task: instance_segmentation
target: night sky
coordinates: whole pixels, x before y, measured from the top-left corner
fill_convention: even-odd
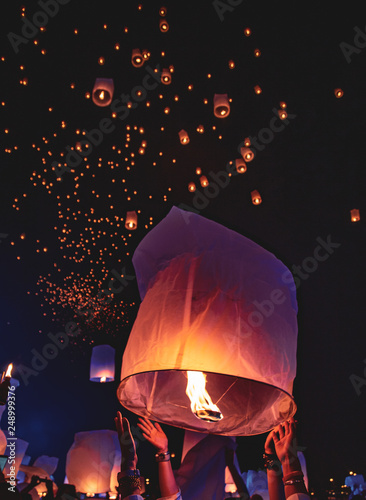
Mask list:
[[[365,444],[366,350],[364,321],[365,251],[365,115],[366,11],[358,7],[287,2],[158,2],[62,0],[52,17],[40,16],[42,2],[10,2],[1,17],[0,172],[0,214],[1,338],[0,369],[14,362],[14,375],[22,382],[16,393],[16,435],[29,442],[28,453],[33,459],[44,454],[60,458],[55,480],[63,481],[66,454],[77,431],[114,429],[113,416],[121,407],[116,397],[123,352],[140,302],[131,256],[139,242],[174,206],[184,206],[247,237],[274,253],[296,276],[299,312],[298,365],[294,388],[300,443],[305,449],[310,485],[317,491],[328,486],[330,476],[340,486],[350,470],[366,474]],[[210,180],[240,155],[239,149],[250,136],[256,155],[244,174],[233,176],[228,185],[209,198],[199,183],[198,167]],[[32,368],[32,357],[50,341],[48,334],[62,332],[73,321],[80,333],[36,374],[21,377],[16,366]],[[89,366],[92,347],[103,342],[116,348],[116,381],[107,385],[89,382]],[[265,435],[238,438],[238,455],[242,471],[261,467]],[[77,164],[60,171],[57,167],[89,132],[108,122],[109,127]],[[126,287],[106,306],[97,305],[97,293],[121,270],[130,278]],[[94,105],[91,96],[96,78],[113,78],[115,107]],[[213,95],[228,94],[231,114],[223,119],[213,116]],[[166,427],[175,456],[172,466],[178,469],[184,431]],[[138,449],[140,468],[154,475],[152,447],[143,442]],[[131,53],[136,47],[151,54],[140,69],[131,65]],[[124,226],[127,211],[138,211],[138,228],[132,232]],[[154,70],[172,69],[170,85],[162,84]],[[159,8],[166,7],[167,33],[159,30]],[[320,242],[328,248],[326,260],[315,259]],[[287,118],[281,122],[277,115],[281,102],[286,103]],[[25,21],[35,18],[43,28],[25,29]],[[191,142],[182,146],[178,133],[186,129]],[[361,220],[352,223],[349,211],[359,208]],[[258,190],[263,203],[253,205],[251,191]],[[189,182],[196,183],[196,192],[188,192]],[[345,93],[340,99],[334,95],[338,87]],[[134,425],[137,418],[126,411]],[[135,94],[142,86],[146,95]],[[7,428],[4,414],[1,428]],[[263,92],[255,94],[256,84]]]

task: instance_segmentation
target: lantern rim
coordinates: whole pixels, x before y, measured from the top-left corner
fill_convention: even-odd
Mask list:
[[[242,435],[259,435],[267,432],[271,430],[276,426],[292,417],[297,412],[297,406],[294,398],[290,393],[283,389],[270,383],[236,375],[203,370],[187,368],[171,369],[148,370],[134,373],[125,377],[121,380],[117,389],[117,397],[121,405],[130,411],[142,417],[150,418],[158,422],[175,427],[187,430],[191,430],[197,432],[202,432],[223,435],[239,436]],[[137,409],[135,406],[123,404],[120,396],[128,380],[140,375],[149,374],[147,373],[155,374],[161,372],[185,372],[188,371],[193,371],[197,372],[201,371],[208,375],[213,375],[221,377],[228,377],[235,379],[239,380],[242,382],[248,382],[255,386],[260,386],[269,388],[280,395],[282,394],[284,399],[289,402],[290,413],[282,420],[277,422],[267,429],[259,432],[253,432],[249,434],[236,433],[235,430],[227,432],[214,431],[210,432],[210,427],[207,425],[207,429],[201,430],[195,429],[188,425],[177,424],[169,422],[168,418],[164,419],[149,411],[145,406],[145,411]],[[216,404],[220,405],[221,398],[217,401],[212,401]],[[187,402],[187,408],[189,405]],[[189,407],[189,412],[191,411]]]

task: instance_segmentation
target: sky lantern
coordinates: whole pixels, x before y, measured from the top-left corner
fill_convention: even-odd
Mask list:
[[[354,222],[358,222],[360,219],[360,213],[359,209],[352,209],[350,212],[351,217],[351,221]]]
[[[147,59],[147,57],[144,58],[143,54],[141,53],[140,49],[136,48],[132,50],[131,61],[131,62],[134,67],[139,67],[143,66],[145,59]],[[147,50],[146,53],[147,54],[148,54]]]
[[[179,133],[180,143],[184,145],[188,144],[190,141],[188,134],[185,130],[182,129]]]
[[[113,79],[101,78],[97,78],[94,85],[92,96],[93,102],[97,105],[103,107],[108,106],[112,101],[114,90],[114,84]]]
[[[200,176],[200,183],[202,187],[207,187],[209,184],[209,182],[206,176],[205,175],[201,175],[203,176]]]
[[[230,105],[229,101],[228,96],[227,94],[215,94],[214,97],[214,115],[219,118],[226,118],[230,113]]]
[[[249,162],[253,160],[254,158],[254,152],[248,147],[242,147],[240,150],[240,152],[243,158],[246,162]]]
[[[69,484],[74,484],[77,491],[86,494],[100,494],[110,491],[111,475],[116,459],[120,459],[120,453],[117,432],[109,430],[95,430],[97,431],[80,432],[75,434],[74,441],[67,454],[66,463],[66,474]]]
[[[238,173],[245,173],[247,169],[247,168],[246,164],[242,158],[240,158],[235,160],[236,169]]]
[[[123,356],[120,383],[117,394],[121,404],[134,413],[171,425],[194,431],[233,436],[259,434],[269,430],[295,413],[296,406],[292,396],[293,382],[296,372],[297,324],[297,306],[294,282],[288,269],[274,255],[247,238],[199,215],[173,207],[166,217],[145,236],[134,253],[133,260],[142,301]]]
[[[138,220],[136,211],[128,211],[126,215],[125,224],[125,228],[131,230],[135,230],[137,227]]]
[[[161,82],[166,85],[169,85],[171,82],[171,72],[168,70],[170,69],[163,69],[161,75]]]
[[[98,346],[94,346],[92,352],[90,366],[90,381],[103,383],[110,382],[114,381],[115,371],[115,349],[108,345],[100,345]]]
[[[159,22],[159,27],[161,32],[167,32],[169,29],[169,25],[165,18],[161,18]]]
[[[252,192],[251,190],[251,196],[252,202],[254,205],[258,205],[261,204],[262,200],[260,194],[257,190],[253,190]]]

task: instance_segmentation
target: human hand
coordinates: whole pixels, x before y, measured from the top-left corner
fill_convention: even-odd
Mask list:
[[[30,485],[35,486],[41,483],[41,479],[36,475],[33,475],[31,479]]]
[[[122,416],[120,412],[117,412],[117,416],[115,418],[115,423],[121,450],[121,471],[128,469],[136,469],[138,458],[136,452],[136,446],[130,429],[130,425],[128,419]]]
[[[287,459],[293,459],[297,457],[296,423],[292,417],[291,419],[279,425],[272,431],[273,437],[273,441],[275,449],[278,459],[282,462]]]
[[[45,478],[45,482],[47,490],[47,492],[53,493],[53,484],[52,480],[48,479],[50,478]]]
[[[168,439],[166,435],[163,431],[158,422],[154,424],[147,419],[139,417],[139,421],[138,426],[142,431],[142,435],[155,447],[158,453],[164,453],[168,451]]]
[[[274,430],[272,430],[267,436],[264,446],[264,453],[268,455],[276,455],[276,452],[274,443],[273,438]]]

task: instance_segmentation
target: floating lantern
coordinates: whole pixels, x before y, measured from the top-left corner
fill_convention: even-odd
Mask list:
[[[251,29],[249,28],[245,28],[244,31],[245,36],[250,36],[251,34]]]
[[[252,190],[251,193],[252,202],[254,205],[258,205],[261,204],[262,200],[260,194],[257,190]]]
[[[360,213],[358,209],[352,209],[350,212],[351,216],[351,220],[352,222],[356,222],[360,220]]]
[[[338,88],[334,90],[334,95],[335,93],[336,98],[341,98],[344,94],[343,90],[339,88]]]
[[[161,75],[161,82],[166,85],[169,85],[171,82],[171,72],[168,70],[170,69],[163,69]]]
[[[243,159],[240,158],[235,160],[236,169],[238,173],[245,173],[247,169],[246,163],[245,163]]]
[[[204,127],[203,125],[199,125],[197,128],[197,132],[202,134],[203,132],[204,134]]]
[[[285,109],[287,106],[286,102],[282,101],[281,100],[279,104],[282,109]]]
[[[159,22],[159,27],[161,32],[167,32],[169,30],[169,26],[168,22],[164,19],[161,18]]]
[[[214,115],[219,118],[224,118],[228,116],[230,112],[230,105],[229,101],[228,96],[227,94],[215,94],[214,97]]]
[[[133,260],[142,301],[123,356],[120,385],[117,394],[122,405],[136,414],[175,426],[195,431],[235,436],[263,433],[291,417],[297,409],[291,393],[296,372],[297,320],[296,289],[289,270],[272,254],[245,237],[197,214],[173,207],[167,216],[147,234],[135,251]],[[199,381],[191,385],[191,371],[196,373]],[[199,405],[193,406],[193,397],[198,399]],[[201,392],[192,394],[192,385]]]
[[[111,475],[116,459],[120,454],[117,432],[109,430],[97,430],[99,431],[80,432],[75,434],[74,441],[67,454],[66,465],[66,473],[69,484],[75,485],[77,491],[86,494],[100,494],[110,491]]]
[[[165,17],[167,13],[167,11],[166,7],[161,7],[159,10],[159,15],[163,17]]]
[[[182,129],[179,133],[180,143],[184,145],[188,144],[190,141],[188,134],[185,130]]]
[[[200,183],[202,187],[207,187],[209,184],[209,182],[206,176],[202,175],[200,178]]]
[[[250,138],[245,138],[244,141],[244,145],[245,147],[249,147],[251,144]]]
[[[235,67],[235,62],[232,60],[230,60],[228,64],[230,69],[234,69]]]
[[[246,162],[249,162],[253,160],[254,158],[254,152],[248,147],[242,147],[240,151],[241,154],[243,158]]]
[[[107,106],[112,102],[113,95],[114,91],[114,84],[113,79],[97,78],[95,82],[92,94],[92,99],[95,104],[102,107]]]
[[[257,84],[254,88],[255,93],[258,94],[262,93],[262,90],[260,86],[258,85]]]
[[[188,185],[188,189],[191,193],[192,192],[196,191],[196,186],[194,182],[190,182]]]
[[[280,119],[282,120],[287,118],[288,115],[285,109],[280,109],[279,111],[278,109],[278,114]]]
[[[255,49],[254,52],[255,57],[260,57],[261,53],[262,52],[258,49]]]
[[[145,62],[146,61],[150,58],[151,55],[150,52],[145,49],[142,52],[142,56]]]
[[[134,211],[128,211],[126,215],[125,224],[125,228],[131,230],[135,230],[137,227],[137,213]]]
[[[115,349],[108,345],[101,345],[97,346],[94,346],[92,352],[90,366],[90,381],[103,383],[106,382],[110,382],[114,381],[115,369]]]
[[[201,175],[202,173],[202,169],[199,167],[197,167],[195,172],[196,172],[197,175]]]
[[[140,49],[136,48],[132,50],[131,61],[131,62],[134,67],[139,67],[143,66],[144,62],[144,58],[142,53],[141,53]]]

